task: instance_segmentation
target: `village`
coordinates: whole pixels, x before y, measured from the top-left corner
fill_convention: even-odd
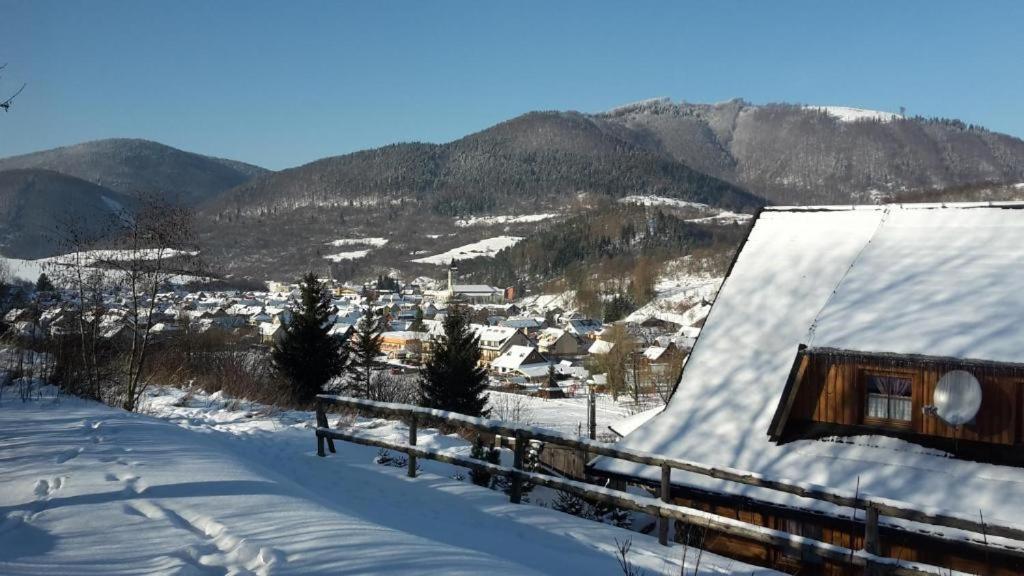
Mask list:
[[[621,397],[630,412],[648,412],[651,417],[671,395],[686,358],[700,330],[701,314],[653,314],[606,324],[575,311],[571,300],[546,294],[515,299],[513,290],[484,285],[458,284],[458,264],[450,263],[446,281],[430,282],[424,278],[405,284],[386,276],[362,285],[321,278],[330,291],[329,334],[343,341],[350,338],[369,309],[382,324],[378,369],[392,374],[413,376],[430,360],[435,343],[443,334],[442,323],[449,306],[468,308],[473,319],[470,326],[479,344],[481,366],[487,369],[491,389],[548,398],[583,396],[590,392]],[[266,291],[171,290],[158,292],[152,314],[143,320],[154,348],[184,336],[225,338],[265,352],[282,339],[300,291],[296,283],[270,281]],[[2,319],[7,342],[22,343],[74,334],[77,326],[68,302],[58,288],[35,293],[26,305],[9,310]],[[104,309],[97,322],[99,340],[115,349],[131,344],[131,330],[124,300],[113,290],[104,296]],[[709,291],[706,286],[687,295],[707,309]]]
[[[422,576],[1018,576],[1024,574],[1024,122],[1022,1],[711,2],[243,2],[0,0],[0,426],[0,576]]]

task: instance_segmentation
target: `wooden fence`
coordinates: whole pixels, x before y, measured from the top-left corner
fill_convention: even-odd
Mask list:
[[[509,477],[511,486],[510,498],[513,503],[520,503],[523,482],[545,486],[655,517],[659,519],[658,534],[661,544],[667,544],[670,519],[746,539],[799,555],[811,554],[836,563],[864,568],[865,572],[907,575],[946,574],[950,571],[880,555],[878,529],[880,516],[974,532],[987,539],[994,536],[1024,541],[1024,530],[1016,527],[993,524],[954,514],[922,512],[902,503],[815,485],[767,478],[755,473],[621,448],[591,440],[564,435],[542,429],[404,404],[384,403],[332,395],[318,395],[316,436],[318,455],[325,456],[325,445],[333,453],[335,439],[402,452],[408,456],[408,476],[415,477],[416,458],[424,458]],[[864,511],[864,550],[855,550],[670,503],[672,469],[826,502]],[[532,440],[583,451],[592,456],[604,456],[661,468],[659,499],[635,495],[578,481],[523,470],[525,446]],[[487,434],[514,437],[514,459],[512,468],[416,446],[418,425],[423,422],[433,422]],[[398,418],[409,423],[409,444],[401,444],[330,428],[325,413],[325,405],[341,406],[374,416]],[[1024,558],[1024,549],[993,547],[1000,553]],[[932,538],[963,546],[966,541],[932,534]]]

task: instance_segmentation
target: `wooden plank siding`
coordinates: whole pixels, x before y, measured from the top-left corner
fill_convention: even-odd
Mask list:
[[[674,490],[673,503],[693,508],[749,523],[797,534],[853,550],[863,549],[864,543],[863,515],[858,516],[859,522],[844,521],[796,511],[740,504],[695,491],[679,494]],[[810,574],[828,576],[862,576],[863,569],[812,557],[798,558],[789,553],[736,536],[710,530],[705,535],[699,526],[688,527],[680,521],[674,524],[673,540],[680,543],[687,541],[691,546],[703,548],[711,552],[753,564],[772,568],[788,574]],[[959,549],[954,545],[940,545],[911,533],[882,528],[880,542],[882,555],[907,561],[918,562],[973,574],[1000,576],[1020,575],[1024,569],[1024,564],[1018,559],[997,554],[987,555],[977,551]]]
[[[896,375],[910,378],[912,382],[912,413],[909,427],[890,427],[921,436],[1008,446],[1020,444],[1024,439],[1021,415],[1024,411],[1024,379],[1019,368],[1001,370],[997,367],[966,369],[977,377],[982,387],[983,401],[974,423],[956,429],[935,416],[924,414],[923,408],[931,403],[936,386],[941,376],[950,370],[965,368],[947,363],[906,363],[895,366],[890,362],[874,362],[864,358],[845,359],[839,356],[816,357],[812,354],[808,368],[804,373],[803,381],[798,383],[789,421],[801,421],[844,426],[871,426],[883,431],[891,426],[863,421],[867,396],[864,387],[864,373]]]

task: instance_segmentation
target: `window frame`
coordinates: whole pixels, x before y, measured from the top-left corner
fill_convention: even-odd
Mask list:
[[[859,370],[858,378],[861,389],[861,406],[862,414],[861,423],[868,426],[906,430],[913,430],[917,404],[916,400],[918,387],[918,372],[911,370],[863,368]],[[909,420],[900,420],[888,418],[879,418],[868,415],[868,404],[870,393],[867,381],[869,377],[885,377],[905,379],[910,381],[909,399],[911,404]]]

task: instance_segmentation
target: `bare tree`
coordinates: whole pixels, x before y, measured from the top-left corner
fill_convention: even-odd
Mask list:
[[[188,210],[156,196],[141,198],[137,209],[132,212],[122,210],[117,217],[118,232],[113,243],[113,250],[102,250],[94,263],[103,269],[113,271],[112,277],[114,290],[123,300],[124,308],[123,328],[128,333],[121,340],[120,369],[115,380],[123,407],[131,411],[138,407],[138,402],[148,384],[142,377],[152,332],[152,320],[158,301],[158,292],[179,277],[196,275],[201,271],[196,239],[192,229],[192,215]]]
[[[609,391],[615,400],[626,389],[627,373],[629,362],[636,348],[636,343],[624,325],[620,323],[616,323],[609,328],[606,334],[602,334],[602,339],[612,344],[612,348],[605,354],[597,356],[597,367],[599,371],[603,371],[606,375]]]
[[[0,109],[3,109],[5,112],[9,110],[12,105],[14,100],[25,88],[28,84],[23,83],[21,87],[12,94],[5,99],[0,102]],[[8,64],[4,63],[6,64],[0,65],[0,71],[4,70]]]
[[[140,399],[148,385],[144,370],[152,338],[153,317],[158,303],[158,293],[178,277],[199,275],[202,269],[192,228],[191,212],[154,195],[138,199],[133,210],[123,209],[114,215],[108,225],[98,232],[84,232],[82,228],[73,224],[63,225],[64,242],[70,250],[54,263],[54,272],[71,291],[79,350],[76,376],[85,380],[86,388],[101,400],[118,403],[127,410],[136,410]]]

